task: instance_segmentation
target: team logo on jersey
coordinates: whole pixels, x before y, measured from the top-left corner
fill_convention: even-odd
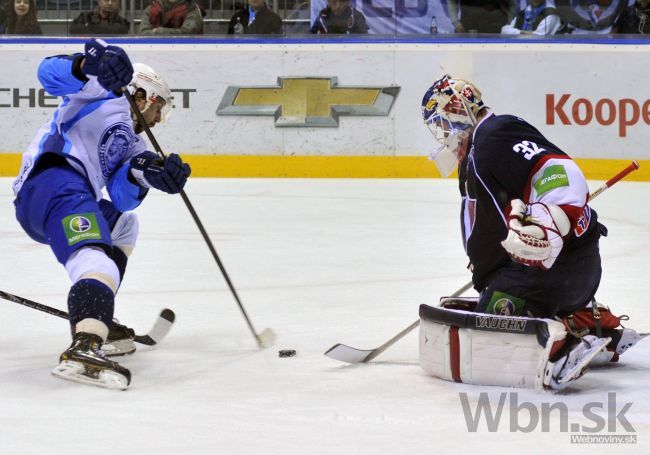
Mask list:
[[[556,188],[569,186],[569,179],[565,167],[562,165],[552,165],[545,168],[541,176],[532,184],[538,196],[540,196]]]
[[[134,141],[134,135],[131,127],[124,123],[117,123],[107,128],[101,135],[99,146],[99,161],[104,179],[108,179],[122,163],[127,156],[132,144]]]
[[[590,206],[585,206],[577,221],[575,230],[574,231],[576,237],[582,236],[587,230],[590,224],[591,216]]]
[[[92,239],[101,239],[101,233],[95,214],[91,212],[87,213],[69,215],[62,220],[63,229],[69,245],[70,246],[82,241]]]

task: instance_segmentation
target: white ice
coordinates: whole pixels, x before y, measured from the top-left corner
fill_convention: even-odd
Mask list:
[[[177,322],[166,340],[155,348],[140,347],[136,354],[121,360],[134,374],[130,390],[117,392],[61,381],[49,375],[61,352],[71,339],[66,321],[4,300],[0,301],[0,454],[328,454],[589,453],[650,453],[650,341],[646,340],[623,356],[620,363],[589,372],[566,392],[556,393],[454,384],[427,376],[418,364],[417,330],[370,363],[351,367],[322,356],[337,341],[361,348],[375,348],[417,319],[418,306],[450,294],[469,280],[459,232],[459,202],[456,180],[361,180],[193,179],[186,188],[258,332],[269,326],[278,334],[278,345],[259,351],[220,273],[181,198],[153,192],[138,210],[142,233],[118,296],[116,316],[144,334],[161,308],[170,307],[177,313]],[[644,332],[650,331],[648,256],[650,252],[650,183],[621,182],[591,203],[609,229],[609,237],[601,240],[604,274],[598,297],[616,312],[630,315],[628,325]],[[543,430],[541,423],[529,432],[511,432],[511,407],[507,399],[498,431],[490,433],[483,418],[475,433],[468,430],[458,393],[467,393],[473,410],[481,392],[487,392],[495,409],[502,392],[516,392],[519,402],[531,402],[540,410],[543,403],[566,403],[569,421],[594,427],[581,413],[586,403],[604,403],[605,407],[591,410],[606,419],[608,392],[615,392],[619,412],[627,402],[633,403],[625,415],[638,436],[636,445],[574,445],[568,432],[561,430],[558,414],[551,414],[550,428]],[[65,311],[68,278],[47,247],[33,242],[21,230],[14,217],[9,178],[0,179],[0,289]],[[296,358],[278,358],[278,349],[297,349]],[[596,435],[630,435],[619,424],[613,433],[602,431]],[[520,427],[528,425],[528,414],[524,409],[517,414]],[[594,190],[601,182],[589,182]]]

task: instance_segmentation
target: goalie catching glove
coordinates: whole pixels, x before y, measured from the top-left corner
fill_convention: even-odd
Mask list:
[[[571,224],[565,212],[557,205],[538,202],[528,205],[518,199],[513,199],[511,203],[511,212],[509,218],[508,235],[501,244],[514,261],[530,266],[548,269],[553,265],[563,246],[563,237],[569,233]]]
[[[154,188],[170,194],[175,194],[180,193],[191,173],[191,169],[189,164],[183,162],[179,155],[175,154],[171,154],[163,160],[155,154],[151,152],[144,152],[131,159],[130,165],[131,169],[130,172],[132,176],[139,185],[144,188]]]

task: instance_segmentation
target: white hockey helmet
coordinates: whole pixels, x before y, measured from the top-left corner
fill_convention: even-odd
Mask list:
[[[158,100],[164,102],[161,112],[161,120],[164,121],[171,115],[172,103],[172,97],[170,88],[164,80],[150,67],[141,63],[133,63],[134,72],[132,80],[129,85],[130,92],[137,99],[138,91],[143,91],[142,95],[146,101],[145,109]]]
[[[441,146],[432,156],[442,174],[447,177],[456,166],[458,161],[462,159],[469,136],[470,129],[477,124],[477,114],[486,108],[482,100],[480,91],[473,85],[465,80],[453,78],[449,75],[445,75],[431,86],[424,95],[421,106],[424,122]]]

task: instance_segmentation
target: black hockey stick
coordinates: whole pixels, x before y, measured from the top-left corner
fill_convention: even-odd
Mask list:
[[[377,357],[387,349],[420,325],[419,319],[380,346],[374,349],[365,350],[352,347],[339,343],[327,350],[324,354],[333,359],[349,363],[365,363]],[[624,169],[608,180],[599,188],[590,194],[588,201],[592,201],[596,197],[632,172],[640,168],[639,163],[635,160]],[[472,282],[470,281],[449,297],[458,297],[472,286]]]
[[[260,334],[257,333],[247,313],[229,276],[224,267],[210,238],[193,206],[184,190],[181,190],[180,194],[184,202],[199,230],[222,274],[248,326],[257,343],[260,348],[265,348],[273,344],[275,337],[274,332],[268,328],[264,329]],[[133,97],[127,89],[123,87],[122,91],[129,103],[151,143],[160,157],[163,159],[167,158],[143,117],[142,113],[138,108]]]
[[[134,335],[134,341],[144,345],[153,346],[161,342],[169,332],[175,320],[175,313],[170,309],[163,309],[160,313],[152,328],[146,335]],[[32,308],[63,319],[69,320],[69,316],[67,312],[21,297],[0,290],[0,298]]]

